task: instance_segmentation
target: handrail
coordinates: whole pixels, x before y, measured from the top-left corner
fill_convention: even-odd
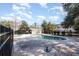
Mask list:
[[[0,45],[0,51],[1,49],[8,40],[9,40],[10,36]]]
[[[4,32],[6,33],[1,33],[0,36],[2,36],[10,32]]]

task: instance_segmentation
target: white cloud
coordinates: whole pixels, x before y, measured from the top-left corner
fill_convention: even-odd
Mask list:
[[[45,20],[47,18],[44,16],[37,16],[37,18],[41,20]]]
[[[14,17],[14,13],[11,13],[8,15]]]
[[[49,14],[50,13],[55,12],[55,14],[59,14],[66,15],[67,14],[64,10],[62,6],[55,6],[55,7],[48,9]]]
[[[50,16],[49,19],[54,22],[54,23],[59,21],[60,17],[58,16]]]
[[[19,17],[23,16],[28,17],[26,18],[32,19],[32,16],[30,14],[22,12],[23,11],[19,11],[15,14],[20,14],[16,16],[22,15]]]
[[[0,18],[2,21],[5,20],[14,20],[13,17],[7,16],[1,16]]]
[[[13,10],[16,10],[20,8],[14,4],[12,7]]]
[[[9,14],[5,14],[4,16],[0,16],[0,21],[9,20],[10,21],[14,21],[15,19],[14,18],[15,14],[13,12]]]
[[[47,3],[39,3],[41,7],[48,8]]]
[[[26,13],[24,13],[22,14],[26,16],[30,19],[32,18],[32,16]]]
[[[24,10],[27,8],[20,6],[19,6],[15,4],[14,3],[12,7],[13,11]]]
[[[17,16],[23,17],[21,16],[26,17],[29,19],[32,19],[32,12],[27,10],[25,6],[24,8],[25,4],[19,4],[21,5],[15,4],[13,5],[13,9],[16,17]],[[29,5],[28,7],[30,7]],[[27,5],[27,4],[26,3],[26,5]],[[21,6],[22,5],[24,6]]]
[[[63,11],[63,7],[61,6],[59,6],[55,7],[57,6],[54,7],[49,9],[49,11],[52,10],[58,10]]]
[[[38,16],[37,17],[36,21],[40,26],[42,22],[44,20],[48,21],[47,20],[45,16],[40,16],[42,15]]]
[[[19,21],[23,19],[19,16],[18,17],[17,15],[16,20],[20,20]]]
[[[30,11],[27,12],[32,15],[32,12]]]
[[[28,3],[23,3],[19,4],[19,5],[27,7],[28,9],[31,8],[30,4]]]

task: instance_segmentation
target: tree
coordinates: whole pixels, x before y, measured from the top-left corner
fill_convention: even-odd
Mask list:
[[[34,25],[36,29],[37,26],[37,23],[35,21]]]
[[[8,28],[12,28],[13,30],[14,23],[13,25],[13,21],[5,20],[0,22],[2,23],[1,24]]]
[[[48,30],[50,31],[54,31],[55,27],[54,24],[52,24],[49,22],[47,26]]]
[[[41,26],[44,28],[46,28],[47,24],[47,23],[44,19],[43,22]]]
[[[27,22],[23,20],[20,26],[19,25],[19,30],[27,30],[29,28]]]
[[[50,34],[51,33],[55,30],[55,25],[50,23],[50,21],[47,26],[47,28]]]
[[[44,33],[52,33],[55,29],[55,25],[50,23],[49,21],[48,23],[44,20],[42,24],[42,29]]]
[[[16,34],[30,34],[31,32],[30,28],[28,26],[27,22],[23,20],[20,26],[19,25],[19,30],[15,31]]]
[[[79,32],[79,17],[75,19],[75,23],[74,26],[75,30]]]
[[[67,11],[68,14],[67,15],[65,18],[64,22],[61,24],[66,28],[67,28],[71,26],[74,27],[74,28],[74,29],[78,29],[79,29],[79,27],[78,27],[75,28],[75,26],[77,26],[78,22],[76,25],[75,19],[76,18],[79,16],[79,3],[65,3],[64,5],[63,3],[64,10]]]
[[[42,32],[47,32],[47,23],[44,19],[43,22],[41,26],[42,26]]]

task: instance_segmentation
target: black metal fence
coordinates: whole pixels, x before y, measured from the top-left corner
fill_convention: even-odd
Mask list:
[[[0,56],[11,56],[12,52],[13,42],[13,30],[9,28],[3,27],[5,26],[0,25]]]

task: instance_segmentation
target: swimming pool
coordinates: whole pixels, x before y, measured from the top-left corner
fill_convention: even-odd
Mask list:
[[[48,35],[41,35],[40,34],[39,39],[48,40],[68,40],[66,38],[62,36],[58,36]]]

